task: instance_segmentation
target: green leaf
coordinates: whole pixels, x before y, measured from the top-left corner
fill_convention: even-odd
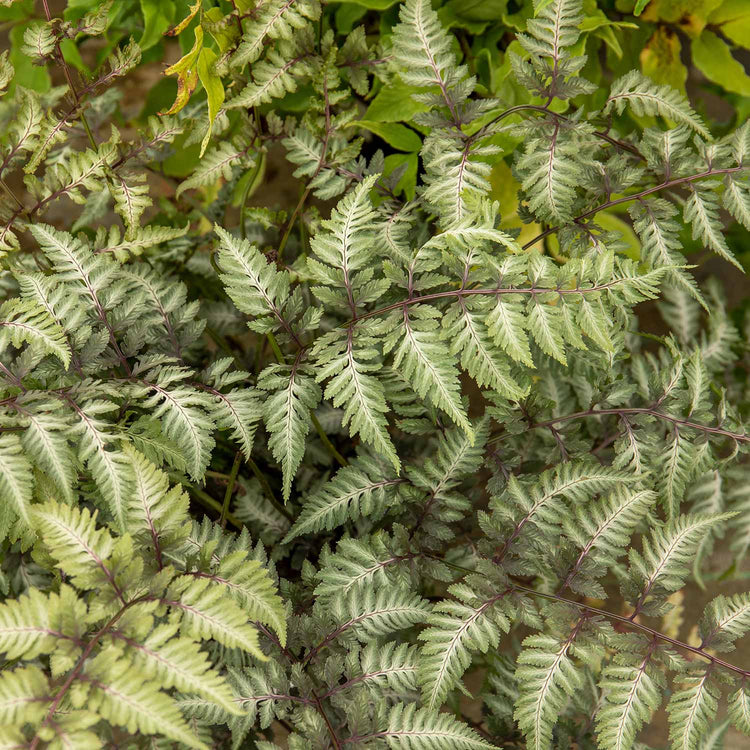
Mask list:
[[[24,452],[21,441],[17,435],[12,433],[0,434],[0,503],[11,507],[18,517],[22,518],[27,526],[30,522],[29,508],[31,503],[33,482],[31,464]]]
[[[403,125],[396,123],[387,123],[364,120],[357,121],[352,124],[365,129],[373,133],[381,138],[392,147],[402,151],[411,152],[417,152],[421,149],[422,141],[417,133]]]
[[[204,153],[210,139],[214,121],[224,101],[225,95],[224,88],[221,77],[216,73],[215,68],[217,57],[216,53],[208,47],[203,47],[197,61],[197,70],[198,76],[207,94],[208,106],[208,129],[202,141],[200,156]]]
[[[142,51],[146,51],[160,41],[162,36],[174,21],[175,17],[176,5],[172,2],[166,2],[162,0],[139,0],[144,20],[144,30],[138,44]]]
[[[692,60],[696,67],[710,80],[720,85],[728,91],[745,96],[750,95],[750,76],[746,72],[741,62],[732,56],[731,51],[726,43],[710,30],[704,30],[700,37],[692,40],[691,45]]]
[[[391,123],[396,122],[410,122],[415,115],[428,109],[426,105],[414,99],[412,94],[419,92],[417,88],[403,83],[397,78],[382,87],[369,105],[363,118],[369,122]]]

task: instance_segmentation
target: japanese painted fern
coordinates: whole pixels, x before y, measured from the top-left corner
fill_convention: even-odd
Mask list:
[[[27,29],[23,51],[37,63],[62,70],[67,84],[40,95],[17,85],[2,101],[0,311],[0,743],[1,748],[187,747],[454,750],[515,746],[628,750],[665,704],[672,747],[693,750],[719,744],[729,725],[750,735],[750,662],[726,656],[750,629],[750,593],[722,582],[746,577],[750,532],[746,434],[749,325],[728,308],[719,282],[698,282],[682,249],[688,240],[738,266],[725,230],[727,216],[750,229],[750,125],[715,138],[681,94],[631,71],[603,90],[586,79],[581,0],[543,1],[506,54],[524,100],[505,102],[490,98],[428,0],[408,0],[382,22],[378,41],[336,11],[309,0],[198,3],[172,32],[189,34],[172,114],[147,120],[133,141],[110,122],[119,79],[139,63],[137,44],[120,45],[92,80],[75,81],[63,44],[104,33],[111,4],[100,4],[75,23],[46,18]],[[281,144],[303,187],[290,213],[251,206],[276,144]],[[203,154],[194,170],[157,201],[153,196],[167,160],[199,143]],[[362,101],[391,91],[410,115],[362,119]],[[681,603],[689,580],[718,594],[681,628]],[[656,300],[664,326],[648,333],[637,319],[648,300]],[[517,192],[525,240],[508,220],[507,193]],[[62,227],[54,208],[82,204],[77,219]],[[308,204],[310,195],[338,202],[326,218]],[[15,76],[9,56],[0,57],[0,79],[7,88]],[[209,120],[191,97],[200,81],[206,92]],[[481,711],[465,712],[460,694],[480,696]],[[373,150],[373,135],[401,152]],[[288,103],[305,91],[305,107]]]

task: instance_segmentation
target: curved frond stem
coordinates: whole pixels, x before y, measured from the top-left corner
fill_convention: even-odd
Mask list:
[[[334,750],[341,750],[341,743],[325,711],[320,698],[313,692],[313,703],[325,724],[333,746]]]
[[[513,582],[513,588],[520,592],[573,606],[590,614],[601,616],[607,619],[616,621],[626,626],[636,629],[672,646],[689,652],[715,665],[728,670],[745,678],[750,677],[750,671],[732,664],[702,649],[666,635],[661,632],[642,623],[633,620],[629,617],[617,614],[555,594],[548,594]]]
[[[554,293],[562,296],[569,295],[594,293],[604,291],[623,282],[621,278],[613,281],[588,287],[579,287],[571,289],[555,288],[528,287],[524,288],[506,287],[480,288],[462,288],[417,296],[413,296],[378,309],[365,312],[342,323],[339,327],[352,326],[360,321],[400,309],[404,309],[410,305],[425,303],[441,299],[456,298],[463,298],[477,295],[498,296],[506,294],[526,294],[534,296]]]
[[[607,201],[575,217],[571,223],[576,223],[614,206],[641,199],[649,195],[674,187],[715,176],[736,173],[749,168],[741,164],[740,166],[717,169],[710,169],[691,175],[665,181],[656,186],[616,199]],[[523,245],[524,251],[548,236],[562,229],[564,225],[557,225],[547,229]]]
[[[647,407],[627,407],[604,409],[592,409],[564,415],[542,422],[531,423],[527,429],[549,428],[557,424],[573,420],[591,417],[612,416],[626,417],[628,415],[648,415],[671,423],[677,426],[695,430],[710,434],[728,438],[741,443],[750,443],[750,435],[735,433],[717,426],[705,425],[673,416],[660,411],[654,406]],[[499,435],[489,441],[490,444],[499,442],[505,439],[506,435]]]
[[[545,105],[522,104],[511,107],[493,118],[471,137],[471,141],[479,139],[485,135],[490,126],[509,116],[524,111],[531,111],[547,115],[563,121],[569,121],[570,118],[549,109],[549,103]],[[605,131],[594,131],[593,135],[609,143],[617,148],[627,151],[641,160],[645,161],[645,158],[635,146],[624,141],[615,138],[611,136]]]

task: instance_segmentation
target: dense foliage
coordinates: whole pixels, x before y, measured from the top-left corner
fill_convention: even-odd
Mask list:
[[[448,750],[636,747],[664,705],[674,748],[720,747],[736,731],[750,735],[750,664],[726,655],[750,629],[750,593],[745,587],[750,536],[747,414],[750,318],[728,305],[726,284],[741,277],[750,218],[748,92],[733,53],[750,46],[750,7],[734,0],[693,2],[673,19],[676,2],[549,0],[532,2],[247,0],[190,2],[76,0],[65,7],[2,0],[9,46],[0,58],[0,591],[0,748],[193,747]],[[273,170],[292,172],[300,194],[272,206]],[[702,613],[684,610],[684,592],[697,585],[715,594]],[[684,44],[690,46],[699,112],[687,102]],[[144,87],[148,72],[167,59],[166,78]],[[718,91],[725,109],[713,117],[707,103]],[[705,262],[725,279],[706,278]]]

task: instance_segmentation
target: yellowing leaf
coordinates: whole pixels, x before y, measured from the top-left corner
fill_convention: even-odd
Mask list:
[[[684,93],[688,70],[681,60],[681,43],[679,37],[671,28],[664,26],[659,26],[647,43],[640,55],[641,71],[647,76],[657,83],[668,85]]]
[[[189,24],[198,12],[200,9],[202,0],[196,0],[195,4],[191,6],[189,15],[173,28],[166,32],[166,35],[171,36],[178,36]]]
[[[191,50],[176,63],[165,70],[165,75],[178,75],[178,87],[176,100],[170,109],[159,114],[173,114],[180,111],[188,102],[197,85],[198,79],[197,63],[203,46],[203,29],[199,25],[195,29],[195,41]]]
[[[710,14],[721,4],[722,0],[651,0],[641,17],[648,21],[663,21],[676,24],[691,38],[697,38],[701,33],[707,24]]]
[[[207,95],[209,126],[201,146],[201,157],[204,152],[210,139],[213,123],[224,101],[225,95],[224,88],[220,77],[216,74],[215,67],[217,56],[215,52],[209,48],[203,48],[198,58],[197,69],[198,75]]]

